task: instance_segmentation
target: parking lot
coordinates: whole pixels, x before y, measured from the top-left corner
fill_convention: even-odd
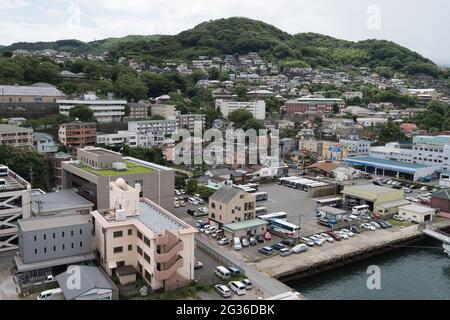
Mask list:
[[[312,199],[308,198],[307,193],[303,191],[276,184],[270,184],[268,185],[261,185],[259,191],[268,193],[269,200],[267,201],[257,203],[257,207],[266,207],[270,213],[277,212],[286,212],[288,215],[288,222],[301,226],[301,232],[302,236],[308,236],[330,230],[318,224],[315,211],[316,207],[316,202]]]

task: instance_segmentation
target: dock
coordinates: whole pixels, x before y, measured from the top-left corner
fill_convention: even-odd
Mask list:
[[[303,278],[309,276],[376,255],[406,246],[426,237],[425,233],[416,225],[406,227],[378,230],[374,232],[367,231],[355,236],[356,238],[333,243],[328,243],[323,246],[318,248],[314,247],[299,255],[293,255],[282,258],[278,256],[259,261],[252,264],[257,270],[269,276],[284,282]],[[438,230],[446,230],[450,229],[450,219],[433,223],[433,229]]]

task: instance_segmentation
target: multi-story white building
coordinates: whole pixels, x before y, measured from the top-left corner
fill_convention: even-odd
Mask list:
[[[31,185],[25,180],[19,176],[7,167],[0,164],[0,252],[15,250],[19,249],[18,242],[18,221],[21,219],[29,219],[31,216]]]
[[[165,138],[170,137],[176,131],[177,127],[177,120],[148,120],[144,121],[128,122],[128,131],[138,133],[143,140],[145,136],[146,137],[147,146],[151,146],[163,142]]]
[[[36,132],[34,133],[33,134],[33,143],[36,150],[40,153],[46,154],[55,153],[58,151],[58,146],[55,142],[53,136],[49,134],[37,132]]]
[[[266,114],[266,104],[263,100],[247,102],[231,101],[225,101],[220,99],[216,101],[216,108],[220,110],[223,116],[226,118],[234,111],[242,109],[250,111],[257,120],[265,120]]]
[[[339,143],[347,146],[348,148],[348,156],[355,156],[368,155],[371,144],[371,142],[367,140],[353,139],[341,139],[340,138]]]
[[[154,146],[155,142],[152,135],[140,134],[139,132],[129,131],[118,131],[117,133],[111,134],[99,134],[97,137],[97,144],[102,144],[106,146],[123,146],[125,145],[131,148],[135,148],[140,147],[145,148]]]
[[[137,184],[133,187],[129,186],[122,178],[109,183],[110,203],[110,209],[92,212],[95,236],[95,242],[96,252],[101,265],[109,275],[118,274],[120,282],[130,281],[127,275],[121,276],[120,268],[126,268],[140,274],[153,291],[160,289],[167,291],[176,289],[190,284],[194,277],[194,269],[195,259],[194,254],[196,229],[192,227],[171,213],[146,198],[140,198],[141,185]]]
[[[370,157],[374,158],[399,161],[404,162],[438,167],[443,171],[450,171],[450,136],[417,136],[413,138],[413,143],[412,148],[401,148],[399,143],[394,143],[388,144],[383,147],[375,147],[371,148],[369,153]]]
[[[178,129],[186,129],[190,131],[191,132],[199,130],[201,133],[205,127],[206,121],[206,115],[202,114],[186,114],[182,115],[178,115],[176,116],[177,126]]]
[[[96,97],[95,94],[84,94],[84,100],[56,100],[59,105],[60,113],[61,114],[68,116],[71,109],[80,106],[87,106],[94,112],[94,116],[98,122],[105,123],[120,122],[125,115],[125,109],[127,104],[127,100],[101,100]]]

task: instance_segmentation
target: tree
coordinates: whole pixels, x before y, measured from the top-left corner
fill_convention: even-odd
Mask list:
[[[193,194],[197,192],[198,184],[198,182],[197,181],[193,179],[189,179],[186,184],[186,192],[189,194]]]
[[[20,66],[13,62],[9,59],[0,59],[0,82],[4,84],[10,84],[19,83],[23,81],[24,79],[24,69]]]
[[[77,106],[69,110],[69,117],[75,119],[77,119],[82,122],[91,122],[95,121],[94,114],[94,113],[88,106],[80,105],[82,106]]]
[[[237,84],[234,89],[234,93],[237,95],[240,100],[246,100],[247,98],[247,93],[248,91],[246,86],[241,84]]]
[[[120,75],[114,85],[116,95],[125,98],[130,101],[138,101],[147,98],[147,88],[143,82],[139,79],[133,75],[129,74]]]
[[[340,111],[340,109],[338,105],[337,104],[333,104],[333,112],[334,114],[338,114]]]
[[[247,122],[248,121],[254,119],[253,114],[249,111],[244,109],[240,109],[234,111],[230,113],[228,117],[230,121],[234,122],[235,126],[238,128],[243,128]]]
[[[59,82],[60,78],[60,70],[58,66],[52,63],[48,62],[43,62],[37,67],[36,72],[36,80],[39,82],[44,82],[52,84],[56,84]]]
[[[221,71],[217,68],[214,67],[209,70],[209,80],[219,80],[221,75]]]
[[[178,189],[182,189],[186,187],[186,179],[183,177],[179,176],[175,176],[175,187]]]

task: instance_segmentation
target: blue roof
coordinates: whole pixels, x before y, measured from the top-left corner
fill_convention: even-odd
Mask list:
[[[373,158],[371,157],[353,157],[344,159],[344,163],[345,162],[351,165],[369,165],[381,169],[389,169],[401,171],[403,172],[414,173],[419,169],[430,168],[430,166],[423,165],[389,160]]]

